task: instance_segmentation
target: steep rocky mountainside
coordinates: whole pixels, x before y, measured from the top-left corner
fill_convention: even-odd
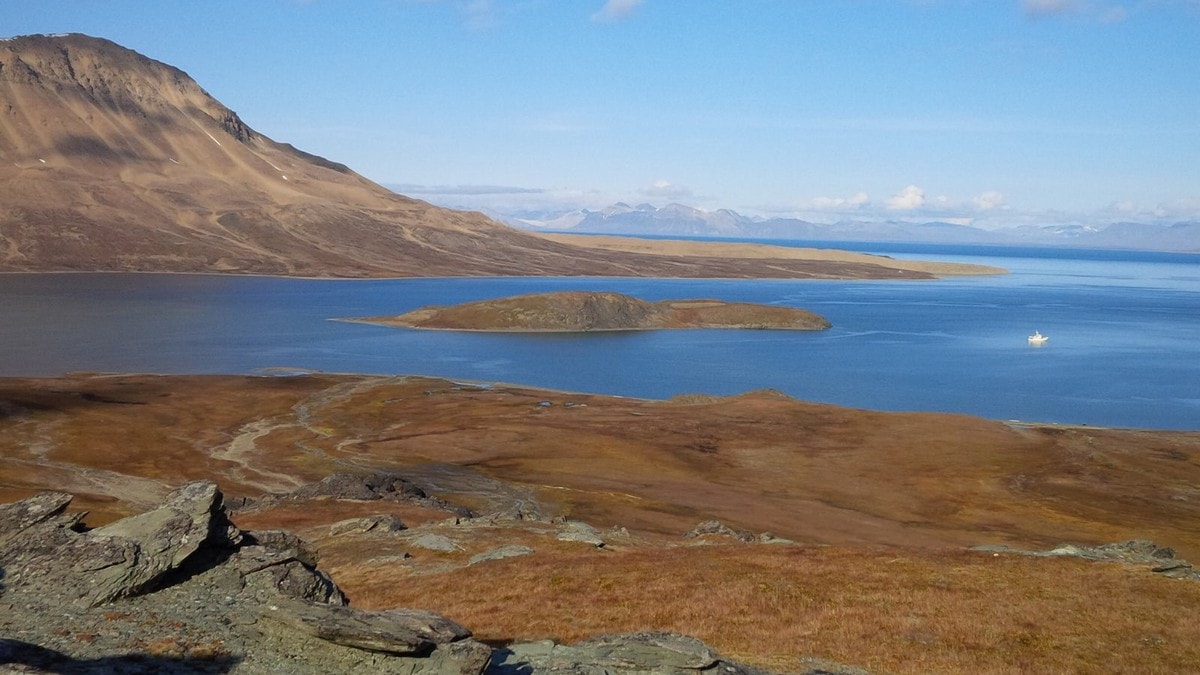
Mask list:
[[[181,71],[103,39],[80,35],[19,37],[0,41],[0,271],[130,271],[227,272],[327,276],[578,275],[715,277],[902,276],[874,265],[854,264],[833,270],[828,263],[790,260],[767,266],[760,260],[727,260],[690,256],[653,256],[587,249],[519,232],[474,213],[450,211],[392,193],[339,164],[303,152],[258,133]]]
[[[796,308],[748,303],[734,303],[715,300],[672,300],[649,302],[619,293],[576,291],[533,294],[468,303],[447,307],[425,307],[399,316],[358,319],[365,322],[407,327],[464,330],[532,332],[543,331],[572,332],[664,329],[669,328],[726,328],[820,330],[828,328],[829,322],[816,314]]]
[[[72,35],[20,37],[0,44],[0,270],[122,270],[219,271],[360,276],[381,273],[408,275],[440,270],[515,272],[515,248],[538,249],[538,240],[519,236],[479,215],[449,211],[397,195],[367,181],[344,166],[305,153],[260,135],[181,71],[101,39]]]

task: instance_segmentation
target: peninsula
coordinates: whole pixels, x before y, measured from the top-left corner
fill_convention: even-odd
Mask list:
[[[623,294],[608,292],[567,291],[524,295],[466,303],[452,306],[427,306],[398,316],[361,318],[354,321],[409,328],[509,332],[576,332],[711,328],[732,329],[825,330],[831,324],[819,315],[797,308],[706,299],[649,302]]]

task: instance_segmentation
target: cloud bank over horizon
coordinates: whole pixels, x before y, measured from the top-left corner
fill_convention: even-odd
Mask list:
[[[552,218],[577,211],[599,211],[618,204],[637,205],[647,204],[657,208],[677,204],[707,212],[728,209],[748,217],[769,218],[790,218],[821,224],[829,224],[846,221],[875,222],[942,222],[990,230],[1014,227],[1070,224],[1100,226],[1123,222],[1167,225],[1185,222],[1200,222],[1200,200],[1182,200],[1172,204],[1140,205],[1130,201],[1114,202],[1091,212],[1017,210],[1007,203],[1003,194],[997,191],[989,191],[961,199],[941,194],[929,199],[922,188],[910,184],[882,200],[873,199],[864,191],[841,197],[814,197],[791,204],[760,205],[723,203],[718,198],[695,195],[689,188],[660,180],[647,187],[623,194],[565,188],[534,188],[510,186],[385,184],[389,189],[451,208],[481,211],[497,217],[522,218]]]

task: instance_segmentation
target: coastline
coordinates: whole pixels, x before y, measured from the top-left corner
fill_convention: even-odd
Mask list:
[[[642,239],[638,237],[531,233],[548,241],[594,251],[680,259],[748,262],[761,260],[766,266],[761,274],[750,268],[741,276],[675,276],[630,274],[617,276],[563,275],[532,274],[524,275],[497,275],[477,274],[455,275],[366,275],[358,276],[340,275],[282,274],[220,270],[182,271],[127,270],[0,270],[0,275],[11,274],[182,274],[322,280],[359,280],[505,278],[576,278],[615,279],[640,278],[716,280],[721,279],[854,280],[928,280],[946,277],[999,275],[1009,273],[1005,269],[991,266],[924,260],[903,260],[884,255],[861,253],[832,248],[828,249],[718,240],[696,241],[677,239]],[[814,276],[803,276],[770,274],[769,266],[772,261],[787,263],[817,263],[872,266],[902,275],[906,273],[929,275],[924,279],[883,274],[863,276],[845,273],[824,273]]]
[[[622,236],[575,234],[550,234],[542,233],[538,235],[559,243],[600,250],[663,256],[716,257],[747,259],[763,259],[804,260],[837,263],[871,264],[897,270],[931,274],[935,276],[985,276],[1007,274],[1007,270],[993,266],[942,262],[934,260],[902,260],[879,254],[862,253],[833,248],[796,247],[773,244],[726,240],[646,239]]]

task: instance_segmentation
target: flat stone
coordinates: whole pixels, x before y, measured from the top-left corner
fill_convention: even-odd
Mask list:
[[[532,675],[539,673],[569,673],[590,675],[636,673],[680,673],[705,671],[722,663],[714,650],[700,640],[679,634],[659,632],[642,632],[629,634],[599,636],[571,645],[561,645],[546,641],[513,645],[497,651],[488,672],[497,675],[517,674]],[[749,672],[739,666],[729,663],[729,674]]]
[[[533,549],[527,546],[519,545],[507,545],[484,552],[471,557],[468,564],[472,565],[488,561],[497,560],[528,555],[534,553]]]
[[[428,655],[438,646],[471,637],[471,632],[440,614],[421,610],[402,609],[374,612],[340,606],[303,603],[287,603],[270,612],[268,616],[292,625],[317,638],[337,644],[366,650],[399,655]]]
[[[561,541],[572,541],[585,543],[599,548],[605,546],[605,542],[598,530],[589,524],[579,521],[565,521],[559,525],[559,530],[556,538]]]
[[[408,541],[413,546],[424,549],[442,552],[451,552],[463,550],[461,546],[453,540],[443,535],[431,533],[421,533]]]
[[[406,529],[405,525],[398,517],[389,514],[343,520],[329,526],[329,532],[331,536],[335,536],[347,534],[372,532],[387,533],[402,531]]]

